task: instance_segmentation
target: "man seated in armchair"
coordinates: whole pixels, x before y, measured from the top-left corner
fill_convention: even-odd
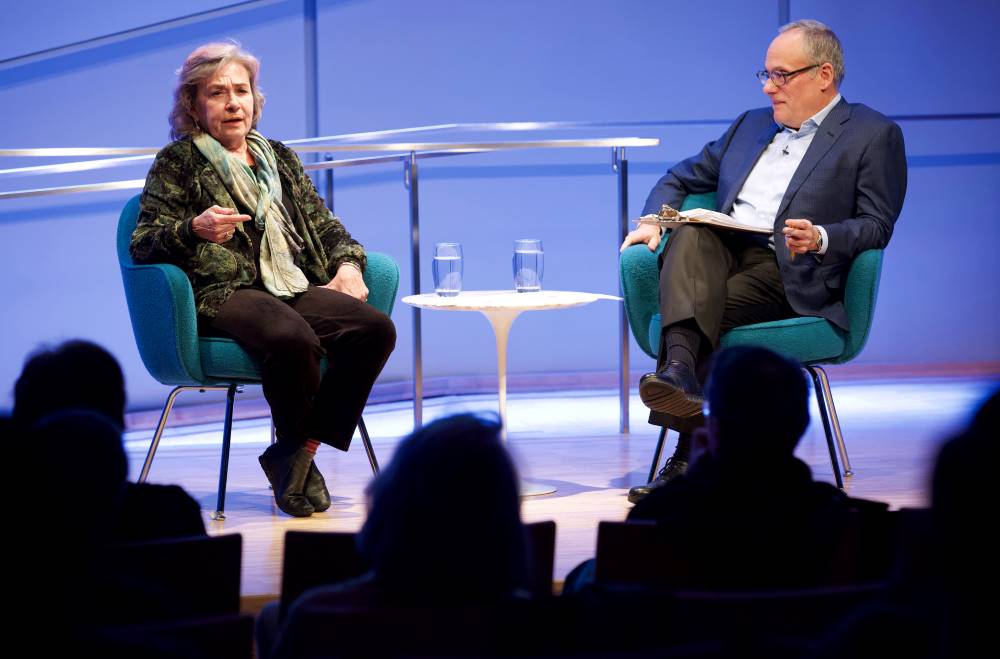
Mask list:
[[[769,235],[688,225],[672,231],[660,261],[660,308],[662,328],[657,369],[640,380],[640,397],[653,412],[650,421],[681,431],[676,451],[653,482],[632,488],[628,499],[634,503],[685,471],[690,460],[691,433],[701,424],[702,390],[705,364],[724,333],[734,327],[798,316],[820,316],[846,331],[848,322],[842,294],[852,259],[865,250],[886,247],[901,209],[906,189],[906,162],[902,132],[896,124],[865,105],[849,103],[838,92],[844,77],[843,53],[837,36],[826,26],[814,20],[800,20],[782,27],[768,48],[763,70],[756,73],[772,106],[743,112],[719,139],[705,146],[701,153],[673,166],[651,191],[642,214],[656,214],[664,204],[678,209],[688,195],[717,191],[717,211],[731,215],[739,224],[771,230]],[[642,242],[654,251],[664,237],[656,225],[642,224],[625,238],[622,248]]]

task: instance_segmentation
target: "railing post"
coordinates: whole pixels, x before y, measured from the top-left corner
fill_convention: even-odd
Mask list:
[[[408,158],[404,162],[404,184],[409,191],[410,236],[411,254],[411,294],[416,295],[420,294],[420,261],[418,169],[416,153],[411,151]],[[414,431],[422,425],[422,396],[423,392],[422,365],[421,313],[418,307],[414,306],[410,308],[412,313],[413,391],[413,405]]]
[[[326,204],[331,213],[335,215],[334,198],[334,170],[331,168],[326,170],[325,175],[325,190]],[[333,155],[328,153],[324,159],[327,162],[333,162]]]
[[[629,371],[629,327],[625,304],[620,305],[619,320],[619,383],[620,425],[620,433],[629,433],[629,402],[630,394]],[[621,245],[628,232],[628,162],[625,156],[625,147],[613,147],[612,158],[613,169],[617,172],[618,208],[618,226],[616,248]],[[620,297],[625,297],[619,279],[618,289]]]

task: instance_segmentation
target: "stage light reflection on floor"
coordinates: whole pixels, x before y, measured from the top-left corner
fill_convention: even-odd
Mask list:
[[[902,417],[908,426],[919,420],[928,431],[946,433],[960,426],[998,383],[988,380],[909,380],[902,381],[876,381],[833,383],[835,403],[843,423],[858,426],[889,428],[899,424]],[[601,435],[618,433],[618,398],[616,390],[512,394],[508,402],[508,429],[511,434],[521,437],[537,436],[554,437],[584,434]],[[364,416],[374,442],[394,442],[413,428],[412,403],[405,401],[368,406]],[[454,395],[427,399],[424,403],[424,423],[440,417],[463,412],[497,415],[496,395]],[[218,445],[222,422],[179,426],[169,424],[159,448]],[[234,421],[233,444],[265,444],[270,441],[269,418]],[[630,405],[632,431],[639,433],[656,432],[646,422],[647,410],[634,393]],[[140,451],[148,446],[151,430],[129,431],[125,439],[128,451]],[[813,428],[819,428],[819,415],[813,403]]]

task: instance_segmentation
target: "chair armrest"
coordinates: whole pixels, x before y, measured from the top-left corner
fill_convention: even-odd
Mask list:
[[[367,263],[363,277],[369,292],[368,303],[387,315],[391,315],[397,295],[400,275],[397,263],[388,255],[376,252],[367,252]]]
[[[658,313],[659,287],[659,265],[658,258],[666,246],[670,233],[666,232],[655,253],[649,251],[646,245],[632,245],[620,255],[620,277],[627,315],[633,335],[641,349],[655,360],[660,346],[651,344],[650,331],[650,323],[654,315]],[[701,207],[714,210],[716,203],[716,192],[709,193],[688,195],[679,210],[688,210]]]
[[[835,363],[843,363],[849,361],[859,354],[867,342],[872,324],[883,262],[883,250],[873,249],[861,253],[853,261],[847,277],[844,302],[848,317],[850,328],[845,337],[845,350]]]
[[[621,253],[619,263],[620,278],[625,304],[626,311],[633,336],[640,347],[645,353],[655,359],[657,355],[658,346],[651,346],[649,339],[649,323],[658,310],[659,269],[657,256],[644,245],[632,245]]]

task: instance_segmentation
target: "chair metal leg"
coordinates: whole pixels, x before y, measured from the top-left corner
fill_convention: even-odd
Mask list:
[[[220,463],[220,471],[216,511],[210,516],[214,520],[225,520],[224,509],[230,452],[235,394],[243,388],[234,383],[228,386],[224,425],[222,453]]]
[[[137,480],[138,483],[144,483],[147,479],[153,459],[158,448],[158,445],[164,431],[167,419],[177,396],[184,391],[196,390],[199,391],[216,390],[223,391],[228,387],[196,386],[185,385],[175,387],[168,396],[152,439],[143,467]]]
[[[835,406],[828,377],[823,368],[819,366],[812,366],[811,369],[815,369],[822,383],[823,394],[830,417],[835,440],[836,440],[841,462],[843,464],[845,477],[854,475],[849,458]]]
[[[270,426],[270,443],[272,446],[276,444],[276,429],[273,421],[273,417],[271,417]],[[273,486],[268,482],[267,488],[273,490]]]
[[[378,476],[380,470],[367,429],[364,422],[363,418],[360,418],[358,426],[366,452],[374,476]]]
[[[661,429],[651,465],[647,482],[652,482],[656,476],[656,472],[660,462],[668,428],[664,425]]]
[[[823,387],[824,383],[816,370],[823,371],[817,367],[811,366],[806,366],[814,382],[817,401],[826,437],[832,467],[837,487],[844,491],[844,483],[837,457],[837,452],[834,444],[833,431],[831,424],[830,416],[827,409],[827,405],[826,396],[829,390]]]

